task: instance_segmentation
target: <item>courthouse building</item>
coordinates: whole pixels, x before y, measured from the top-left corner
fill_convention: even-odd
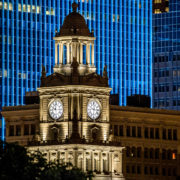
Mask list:
[[[37,92],[28,92],[26,95],[26,105],[22,106],[17,106],[3,107],[2,114],[6,122],[6,142],[16,142],[27,147],[32,152],[38,149],[43,152],[48,160],[55,160],[59,159],[62,163],[70,162],[84,171],[93,170],[96,179],[103,179],[152,180],[175,180],[180,170],[180,161],[179,157],[180,151],[180,120],[179,122],[180,113],[176,111],[155,110],[146,108],[126,107],[122,107],[114,105],[110,105],[109,100],[111,88],[109,88],[106,65],[104,68],[103,76],[97,75],[94,59],[94,42],[95,38],[92,32],[88,29],[84,19],[80,14],[76,12],[77,5],[73,2],[73,12],[68,15],[65,19],[62,27],[54,38],[55,42],[55,60],[54,73],[48,76],[44,67],[42,68],[41,85]],[[66,61],[61,60],[65,57]]]

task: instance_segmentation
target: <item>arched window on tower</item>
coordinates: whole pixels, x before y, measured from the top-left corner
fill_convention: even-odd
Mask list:
[[[87,59],[86,54],[86,45],[83,45],[83,64],[86,64],[86,57]]]
[[[66,45],[63,45],[63,64],[66,64],[67,62],[67,49]],[[70,50],[70,55],[72,53]]]

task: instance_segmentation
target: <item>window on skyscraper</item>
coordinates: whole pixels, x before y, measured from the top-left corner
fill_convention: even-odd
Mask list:
[[[127,126],[126,132],[126,136],[129,137],[130,135],[130,126]]]
[[[150,138],[152,138],[153,140],[154,136],[154,128],[150,128]]]
[[[34,124],[31,124],[31,135],[34,135],[36,130],[36,128]]]
[[[157,167],[155,167],[155,174],[158,175],[159,173],[159,168]]]
[[[152,176],[153,172],[153,167],[150,167],[150,173]]]
[[[137,174],[141,174],[141,166],[139,164],[137,167]]]
[[[141,147],[138,147],[137,150],[137,157],[140,158],[141,156]]]
[[[24,135],[29,135],[29,125],[27,124],[25,125],[24,126]]]
[[[148,167],[146,165],[144,168],[144,174],[148,174]]]
[[[166,138],[166,129],[163,129],[162,134],[163,139],[165,140]]]
[[[155,159],[159,159],[159,149],[157,149],[159,148],[155,149]]]
[[[119,128],[119,136],[123,136],[123,125],[120,125]]]
[[[148,128],[145,128],[144,132],[144,136],[145,138],[149,138],[149,136],[148,133],[149,135]]]
[[[148,148],[144,148],[144,158],[148,158]]]
[[[172,130],[170,129],[168,129],[168,140],[172,140]]]
[[[21,136],[21,126],[20,125],[16,125],[16,136]]]
[[[132,137],[136,137],[136,127],[134,125],[132,128]]]
[[[166,150],[164,149],[162,149],[162,160],[165,160],[166,158]]]
[[[14,136],[14,127],[15,126],[11,125],[9,127],[9,136]]]
[[[141,127],[139,127],[137,128],[138,132],[138,136],[140,139],[141,135]]]
[[[177,130],[175,128],[173,131],[173,140],[177,140]]]
[[[158,139],[159,139],[159,128],[156,128],[155,131],[155,138]]]

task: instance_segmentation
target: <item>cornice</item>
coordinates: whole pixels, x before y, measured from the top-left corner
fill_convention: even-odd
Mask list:
[[[51,87],[44,87],[38,88],[39,96],[44,95],[60,94],[67,93],[79,93],[92,94],[105,95],[109,95],[111,90],[111,88],[107,87],[96,87],[92,86],[76,85],[69,85],[65,86],[54,86],[53,88]]]
[[[180,116],[180,111],[172,110],[157,109],[143,108],[136,107],[124,106],[110,105],[110,111],[119,111],[134,112],[140,112],[144,113],[159,114],[174,115]]]
[[[12,106],[6,106],[2,108],[2,112],[7,111],[11,111],[24,110],[28,110],[39,109],[39,104],[34,104],[30,105],[26,105]]]

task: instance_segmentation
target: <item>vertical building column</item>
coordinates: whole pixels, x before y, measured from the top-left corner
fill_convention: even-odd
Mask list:
[[[83,45],[81,41],[80,44],[80,64],[83,64]]]
[[[59,63],[60,65],[63,64],[63,43],[60,43],[59,46]]]
[[[90,63],[90,45],[91,44],[87,43],[86,48],[86,64],[89,65]]]
[[[58,43],[55,43],[55,67],[57,65],[57,61],[58,53]]]
[[[109,171],[112,175],[112,152],[109,152]]]
[[[94,59],[94,44],[92,44],[91,47],[92,47],[91,50],[91,60],[92,66],[94,66],[94,62],[95,64]]]
[[[72,42],[72,61],[73,63],[73,58],[77,56],[75,54],[76,52],[75,48],[76,50],[75,45],[75,44],[76,43]]]
[[[85,155],[86,152],[84,150],[83,154],[84,158],[83,159],[83,171],[86,172],[86,153]]]
[[[120,169],[119,167],[120,172],[119,172],[121,176],[122,172],[122,149],[120,152]]]
[[[103,170],[103,164],[102,155],[102,151],[100,154],[100,171],[102,174]]]
[[[73,59],[73,43],[71,42],[70,46],[71,44],[71,50],[70,59],[70,63],[72,63]]]
[[[94,171],[94,154],[95,153],[91,152],[92,153],[91,157],[91,161],[92,171]]]
[[[76,46],[77,58],[77,62],[80,63],[79,58],[79,54],[80,50],[79,43],[77,43]]]
[[[70,44],[68,42],[66,45],[67,49],[66,56],[67,60],[67,64],[70,64]]]

